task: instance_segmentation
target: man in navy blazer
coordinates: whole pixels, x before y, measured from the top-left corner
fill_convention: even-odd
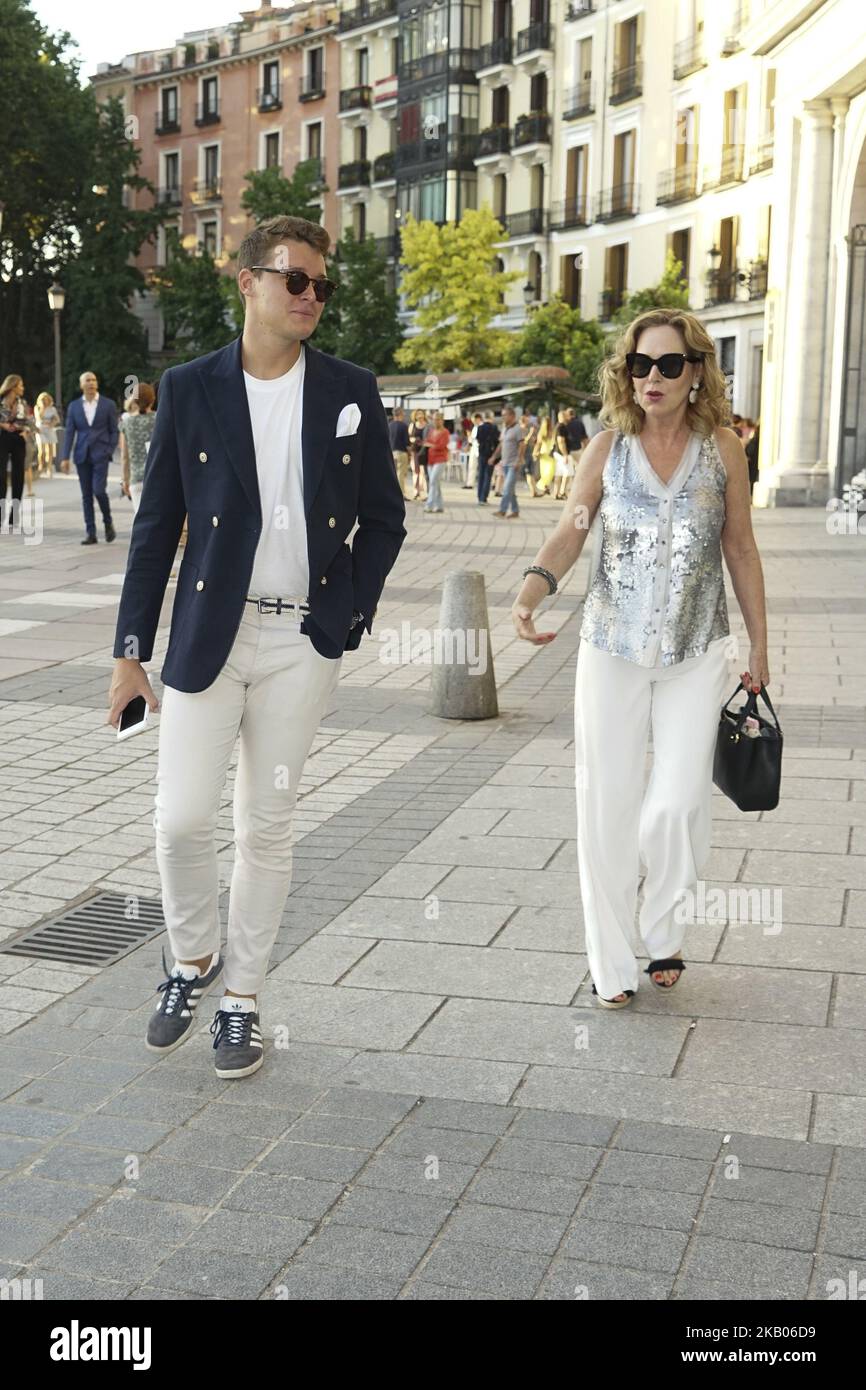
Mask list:
[[[154,823],[165,920],[175,962],[158,988],[163,1000],[149,1021],[146,1044],[154,1052],[170,1051],[187,1037],[198,999],[225,969],[222,997],[212,1026],[217,1076],[248,1076],[263,1063],[258,997],[291,882],[291,817],[307,754],[339,675],[343,655],[371,632],[379,598],[405,537],[405,502],[398,482],[385,414],[373,373],[315,349],[308,341],[333,290],[323,262],[331,241],[325,228],[301,218],[279,216],[262,223],[243,240],[238,255],[238,286],[245,303],[244,333],[226,347],[164,372],[119,606],[107,723],[117,728],[123,708],[136,696],[159,708],[142,664],[151,659],[161,606],[185,517],[189,532],[178,576],[165,658]],[[235,853],[224,958],[220,951],[219,883],[215,837],[222,791],[238,733],[240,748],[234,795]]]
[[[99,393],[97,376],[88,370],[80,375],[81,397],[72,401],[68,407],[61,465],[61,470],[68,473],[70,456],[75,461],[80,486],[86,531],[82,544],[96,544],[97,540],[93,498],[98,502],[105,527],[106,541],[114,541],[116,534],[112,520],[107,488],[108,468],[118,441],[118,428],[116,408],[113,402]]]

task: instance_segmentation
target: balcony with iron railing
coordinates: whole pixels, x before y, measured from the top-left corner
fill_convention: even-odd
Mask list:
[[[369,159],[353,161],[340,165],[338,171],[338,188],[343,189],[370,185],[371,162]]]
[[[502,36],[480,47],[478,57],[478,70],[481,74],[485,69],[498,67],[511,64],[513,52],[513,39],[509,36]]]
[[[565,16],[566,22],[577,20],[595,12],[595,0],[569,0]]]
[[[702,35],[694,34],[676,43],[674,47],[673,66],[673,76],[676,81],[690,75],[706,66],[707,62]]]
[[[396,16],[398,7],[397,0],[360,0],[353,7],[341,10],[338,29],[340,33],[344,33],[351,29],[376,21]]]
[[[476,159],[510,152],[511,144],[511,127],[507,125],[495,125],[482,130],[479,135]]]
[[[565,230],[571,228],[588,226],[591,220],[589,205],[589,201],[585,193],[551,204],[549,230]]]
[[[749,274],[734,267],[720,268],[709,269],[705,276],[705,307],[734,302],[741,287],[748,287]]]
[[[281,109],[283,104],[280,84],[278,82],[257,90],[256,98],[258,111],[262,113]]]
[[[341,89],[340,94],[339,109],[341,113],[370,108],[372,101],[372,87],[366,84],[345,89]]]
[[[687,163],[659,174],[656,201],[658,205],[668,206],[694,199],[697,195],[698,167],[696,163]]]
[[[518,118],[515,124],[512,144],[515,149],[523,146],[550,143],[550,118],[549,114],[541,112],[524,114]]]
[[[614,186],[598,194],[596,204],[596,221],[608,222],[636,216],[638,210],[639,188],[636,184],[628,183]]]
[[[401,173],[412,167],[422,168],[432,163],[438,163],[450,168],[474,171],[474,161],[478,153],[479,132],[454,132],[447,134],[441,122],[439,134],[399,145],[395,151],[396,167]]]
[[[641,95],[642,91],[642,62],[636,62],[632,64],[614,69],[611,74],[610,93],[609,98],[610,104],[617,105]]]
[[[477,82],[477,73],[479,65],[479,49],[454,48],[425,54],[399,63],[397,77],[401,87],[431,78],[448,76],[453,81],[463,81],[473,84]]]
[[[325,156],[309,156],[308,158],[298,163],[309,167],[312,175],[315,187],[320,187],[324,184],[325,178]]]
[[[158,110],[156,114],[155,123],[155,135],[160,136],[179,133],[180,129],[180,116],[179,111],[169,112]]]
[[[325,96],[325,81],[323,73],[306,73],[299,78],[299,101],[303,103],[319,99]]]
[[[608,288],[601,292],[599,300],[599,319],[603,322],[610,321],[615,313],[621,308],[627,291],[621,288],[614,289]]]
[[[198,203],[208,203],[222,200],[222,183],[221,176],[215,175],[195,179],[193,187],[193,200]]]
[[[220,122],[220,106],[219,101],[207,103],[198,103],[196,109],[195,126],[200,127],[215,124]]]
[[[742,31],[749,21],[749,7],[748,0],[740,0],[733,7],[730,18],[723,28],[723,36],[721,50],[721,56],[728,56],[741,50],[743,46]]]
[[[566,91],[563,98],[563,119],[568,120],[591,114],[594,110],[592,95],[592,84],[590,80],[585,80]]]
[[[518,213],[506,214],[498,219],[505,227],[507,238],[512,239],[528,236],[543,236],[547,234],[549,222],[549,213],[547,209],[541,208],[534,208]]]
[[[390,180],[395,179],[395,150],[390,150],[376,157],[373,163],[372,177],[374,182]]]
[[[531,24],[517,33],[516,55],[518,59],[528,56],[530,53],[548,51],[552,49],[552,40],[553,26],[547,22],[540,21]]]
[[[774,162],[774,135],[770,134],[761,138],[752,150],[749,161],[749,171],[751,175],[772,169]]]
[[[723,150],[719,165],[706,168],[703,177],[703,191],[711,191],[733,185],[744,181],[744,153],[742,145],[728,147]]]
[[[182,193],[180,187],[176,185],[170,185],[165,187],[160,187],[158,191],[157,199],[159,203],[169,206],[180,206],[182,202]]]

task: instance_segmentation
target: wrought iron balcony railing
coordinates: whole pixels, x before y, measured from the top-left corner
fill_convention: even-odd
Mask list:
[[[339,165],[338,174],[338,187],[342,189],[357,186],[370,186],[371,160],[357,160]]]
[[[514,128],[513,144],[515,148],[530,144],[550,142],[550,116],[546,113],[529,113],[518,118]]]
[[[487,128],[479,133],[476,158],[509,152],[511,145],[511,127],[507,125],[500,125]]]
[[[535,22],[519,32],[517,36],[517,45],[516,52],[519,57],[535,51],[551,50],[553,26],[547,22]]]
[[[339,32],[343,33],[351,29],[378,19],[386,18],[397,13],[397,0],[360,0],[354,6],[341,11],[339,21]]]
[[[486,68],[501,65],[506,65],[512,63],[513,45],[512,37],[500,37],[480,47],[479,51],[478,70],[482,71]]]
[[[597,196],[596,221],[607,222],[635,216],[638,210],[639,189],[637,185],[629,183],[618,185],[603,191]]]
[[[196,109],[195,126],[200,127],[220,122],[220,106],[219,101],[207,103],[197,103]]]
[[[276,83],[258,90],[256,99],[259,112],[267,112],[281,109],[283,104],[280,84]]]
[[[690,200],[697,196],[698,166],[693,162],[663,172],[659,175],[656,201],[658,205],[671,205]]]
[[[563,101],[563,119],[568,120],[591,114],[594,110],[592,95],[592,84],[590,80],[586,80],[573,87],[565,93]]]
[[[588,226],[591,220],[588,197],[582,194],[552,204],[550,211],[550,230],[562,230],[575,227]]]
[[[372,102],[372,87],[368,84],[340,90],[339,108],[340,112],[369,108]]]
[[[616,105],[641,95],[642,91],[642,62],[638,62],[615,69],[611,72],[611,81],[609,103]]]
[[[674,80],[679,80],[699,70],[707,65],[702,35],[692,35],[674,44],[673,74]]]
[[[155,134],[159,136],[178,133],[180,130],[180,115],[178,111],[172,112],[157,111],[155,122]]]

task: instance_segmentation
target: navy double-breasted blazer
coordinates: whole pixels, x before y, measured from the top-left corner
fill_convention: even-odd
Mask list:
[[[256,550],[263,525],[253,438],[244,382],[240,336],[224,348],[166,371],[161,378],[158,410],[133,527],[116,628],[114,656],[151,657],[163,598],[186,515],[188,530],[174,601],[168,647],[160,674],[166,684],[189,693],[209,688],[223,667],[242,619]],[[319,654],[334,659],[359,645],[364,627],[369,633],[384,583],[405,538],[405,503],[394,465],[386,417],[373,372],[322,352],[306,341],[302,425],[303,485],[310,583],[304,627]],[[353,434],[335,435],[342,407],[355,402],[361,418]],[[353,627],[354,610],[364,613],[364,622]],[[357,524],[351,547],[346,540]]]

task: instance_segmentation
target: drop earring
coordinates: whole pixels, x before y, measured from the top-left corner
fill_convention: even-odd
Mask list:
[[[698,390],[700,383],[696,383],[689,391],[689,401],[692,405],[696,402]]]

